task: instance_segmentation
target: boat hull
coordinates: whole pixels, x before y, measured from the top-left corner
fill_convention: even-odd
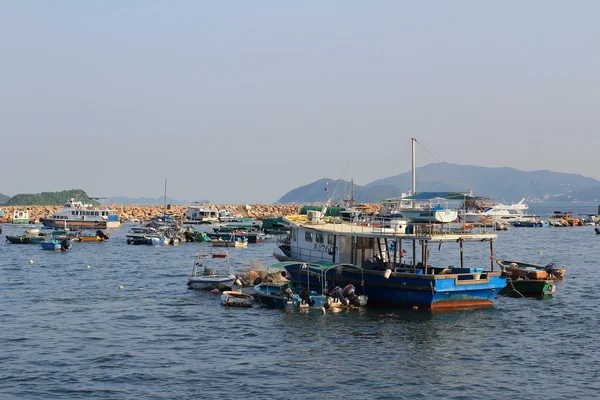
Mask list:
[[[120,228],[121,225],[119,221],[101,221],[69,220],[57,220],[50,218],[43,218],[39,221],[45,226],[56,228],[64,228],[95,229],[107,229]]]
[[[425,275],[417,273],[393,272],[386,279],[386,271],[365,270],[361,272],[358,268],[342,268],[329,270],[326,277],[329,286],[352,284],[359,289],[364,276],[364,295],[368,296],[368,306],[381,307],[417,308],[421,309],[438,310],[492,306],[495,298],[500,290],[506,286],[506,279],[499,271],[493,272],[480,272],[469,274]],[[308,282],[311,288],[322,287],[322,273],[320,267],[311,267],[304,263],[299,262],[285,266],[292,280],[299,282]]]
[[[194,277],[189,279],[188,284],[189,289],[205,290],[209,290],[216,289],[223,291],[228,290],[232,290],[235,280],[235,275],[230,277],[219,278],[201,277]]]
[[[511,280],[509,279],[505,288],[500,291],[500,295],[511,297],[529,297],[541,299],[545,298],[545,297],[554,295],[556,288],[556,286],[554,282],[550,280],[529,280],[519,279]]]
[[[43,242],[44,242],[45,238],[41,236],[30,236],[26,235],[22,236],[8,236],[7,234],[6,239],[7,241],[12,244],[39,244]]]

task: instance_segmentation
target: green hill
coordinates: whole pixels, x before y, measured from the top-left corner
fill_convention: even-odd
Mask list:
[[[11,197],[4,194],[0,193],[0,205],[6,204],[9,199]]]
[[[89,198],[85,191],[78,189],[73,189],[71,190],[66,190],[58,192],[44,192],[36,194],[18,194],[9,199],[6,203],[7,206],[18,206],[41,205],[63,205],[71,198],[90,204],[99,204],[94,200]]]

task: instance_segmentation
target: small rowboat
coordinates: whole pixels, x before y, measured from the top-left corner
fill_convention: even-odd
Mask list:
[[[236,307],[247,308],[251,308],[254,300],[254,296],[248,294],[236,291],[224,291],[221,297],[221,305],[228,307]]]
[[[499,294],[512,297],[535,297],[541,299],[545,297],[554,295],[557,281],[562,281],[566,271],[566,267],[556,268],[555,264],[550,264],[543,266],[520,261],[508,260],[497,260],[497,264],[501,267],[503,271],[509,274],[505,288],[501,289]]]

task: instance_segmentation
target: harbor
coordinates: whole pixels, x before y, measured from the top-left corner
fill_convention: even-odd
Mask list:
[[[517,395],[535,398],[538,390],[528,382],[547,376],[549,360],[560,360],[561,371],[573,378],[551,386],[555,397],[584,394],[597,384],[590,374],[577,373],[596,361],[593,334],[598,311],[594,304],[594,261],[600,254],[589,242],[596,239],[593,227],[516,229],[500,233],[495,243],[496,258],[525,259],[541,264],[554,260],[567,265],[569,271],[563,282],[558,282],[555,296],[542,300],[498,296],[492,307],[444,312],[391,308],[363,308],[333,312],[299,312],[256,307],[241,309],[220,306],[220,294],[187,288],[194,253],[211,248],[210,243],[183,243],[178,246],[127,246],[126,234],[134,224],[125,224],[121,229],[111,230],[111,239],[97,243],[76,243],[69,252],[46,252],[33,245],[0,244],[2,276],[3,365],[22,371],[19,379],[43,381],[30,389],[8,376],[12,386],[5,394],[29,392],[45,398],[59,389],[64,397],[75,398],[88,391],[96,392],[110,384],[110,398],[125,398],[129,393],[170,398],[188,396],[191,388],[206,388],[213,398],[228,398],[215,388],[234,381],[248,397],[273,396],[289,389],[290,379],[304,379],[307,370],[317,370],[332,360],[358,360],[369,354],[368,368],[360,368],[362,380],[348,380],[344,368],[320,375],[313,385],[296,387],[293,398],[308,395],[315,387],[341,393],[350,390],[358,396],[367,397],[375,384],[381,396],[395,397],[407,393],[417,395],[427,388],[442,393],[453,390],[465,397],[484,398]],[[262,242],[240,249],[228,249],[234,274],[250,267],[257,269],[273,264],[274,242]],[[483,386],[478,382],[498,379],[497,370],[514,370],[511,385]],[[484,247],[466,244],[474,264],[489,264],[488,253]],[[194,374],[198,362],[210,363],[216,376]],[[4,234],[13,235],[23,229],[16,225],[4,224]],[[130,381],[145,382],[145,389],[134,389]],[[565,353],[565,339],[576,352]],[[470,370],[456,381],[456,370]],[[251,385],[268,377],[268,385]],[[437,246],[431,246],[431,257],[438,253]],[[592,332],[592,337],[581,335],[582,331]]]

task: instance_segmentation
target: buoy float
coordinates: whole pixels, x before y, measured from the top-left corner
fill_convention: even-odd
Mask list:
[[[92,267],[89,265],[87,265],[88,270],[90,268]]]
[[[144,289],[142,287],[138,287],[139,292],[140,291]]]
[[[31,258],[29,261],[30,264],[33,264],[34,262]]]
[[[124,286],[120,285],[118,288],[121,290],[125,289],[124,288]]]
[[[543,254],[541,250],[540,249],[539,254]]]

